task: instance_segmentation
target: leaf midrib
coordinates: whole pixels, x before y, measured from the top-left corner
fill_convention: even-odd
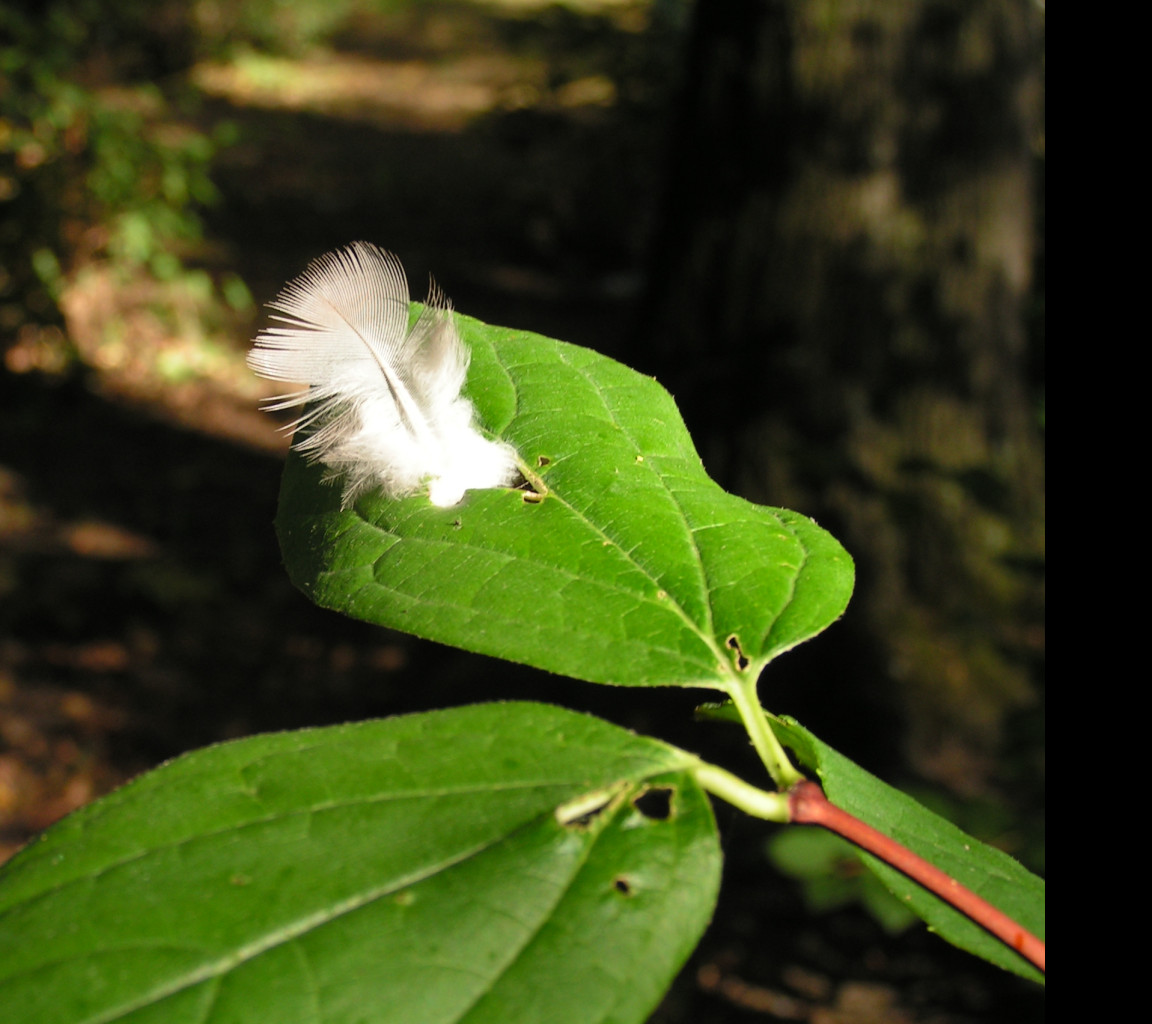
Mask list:
[[[677,526],[683,525],[686,534],[682,537],[695,556],[696,578],[707,620],[703,626],[688,613],[677,595],[661,586],[659,581],[648,567],[636,559],[632,553],[553,490],[549,490],[549,497],[555,496],[576,518],[601,538],[611,543],[620,553],[658,592],[668,594],[669,600],[667,604],[647,595],[638,595],[644,600],[662,607],[671,607],[685,623],[703,639],[716,658],[720,679],[731,673],[727,660],[716,641],[709,581],[695,534],[684,513],[684,509],[675,492],[668,486],[664,475],[647,466],[646,470],[659,484],[670,501],[679,511]],[[607,421],[617,428],[639,454],[647,456],[633,434],[620,422],[598,381],[583,368],[573,364],[563,349],[556,347],[557,359],[571,371],[581,377],[598,399]],[[681,456],[660,455],[664,459],[675,457],[682,460]],[[503,366],[497,351],[496,360]]]

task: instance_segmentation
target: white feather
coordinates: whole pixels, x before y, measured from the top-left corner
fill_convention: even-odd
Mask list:
[[[409,292],[402,266],[394,255],[362,241],[317,258],[270,303],[276,324],[259,332],[247,361],[258,375],[277,381],[307,383],[310,387],[272,399],[265,409],[311,406],[289,429],[311,428],[292,446],[329,469],[326,479],[342,479],[342,505],[348,508],[360,494],[378,488],[391,497],[408,496],[426,486],[432,503],[445,508],[460,502],[466,490],[509,486],[519,478],[516,453],[509,445],[483,437],[475,427],[473,406],[460,392],[467,374],[468,355],[456,328],[448,301],[433,282],[423,312],[409,331]]]

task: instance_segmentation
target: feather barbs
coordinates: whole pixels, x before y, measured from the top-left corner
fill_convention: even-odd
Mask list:
[[[357,242],[315,259],[300,276],[289,283],[270,304],[274,323],[258,334],[247,362],[258,375],[277,381],[308,384],[304,389],[273,398],[264,407],[271,410],[310,406],[290,427],[297,435],[293,448],[327,468],[326,479],[342,481],[342,507],[349,507],[360,495],[376,488],[397,499],[427,488],[431,502],[444,508],[459,503],[466,490],[510,486],[520,477],[516,453],[509,444],[484,437],[477,428],[472,404],[461,392],[468,370],[468,354],[455,325],[448,300],[433,282],[421,314],[409,330],[409,291],[403,268],[396,256],[369,243]]]

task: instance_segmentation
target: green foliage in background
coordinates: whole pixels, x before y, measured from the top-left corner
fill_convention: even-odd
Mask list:
[[[896,899],[876,876],[861,867],[856,849],[845,840],[829,832],[817,829],[789,829],[777,832],[768,843],[767,852],[770,860],[780,871],[800,881],[807,905],[817,912],[832,910],[853,903],[860,903],[889,933],[899,933],[911,926],[918,917]]]
[[[173,38],[157,37],[155,5],[141,1],[90,0],[80,3],[50,2],[33,11],[0,5],[0,248],[16,256],[5,260],[8,276],[0,285],[0,302],[25,304],[34,316],[49,317],[68,265],[78,257],[104,256],[129,269],[142,267],[162,281],[182,273],[181,248],[201,237],[200,209],[218,198],[208,171],[215,151],[231,140],[228,128],[210,136],[173,120],[172,98],[153,82],[171,75],[184,57],[178,32]]]
[[[299,55],[319,45],[330,43],[333,35],[347,26],[349,18],[365,8],[385,11],[408,5],[412,0],[301,0],[248,0],[242,4],[223,0],[201,0],[197,5],[197,19],[203,45],[216,56],[227,56],[230,51],[247,48],[284,55]]]

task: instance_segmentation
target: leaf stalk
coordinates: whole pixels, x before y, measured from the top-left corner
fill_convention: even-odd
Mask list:
[[[698,784],[706,791],[735,806],[751,816],[784,824],[790,820],[790,802],[788,794],[779,792],[769,792],[755,787],[722,768],[706,762],[702,762],[691,771]]]
[[[776,785],[782,791],[787,791],[803,780],[804,776],[795,768],[769,725],[758,698],[755,678],[742,678],[727,691],[751,739],[753,745]]]

